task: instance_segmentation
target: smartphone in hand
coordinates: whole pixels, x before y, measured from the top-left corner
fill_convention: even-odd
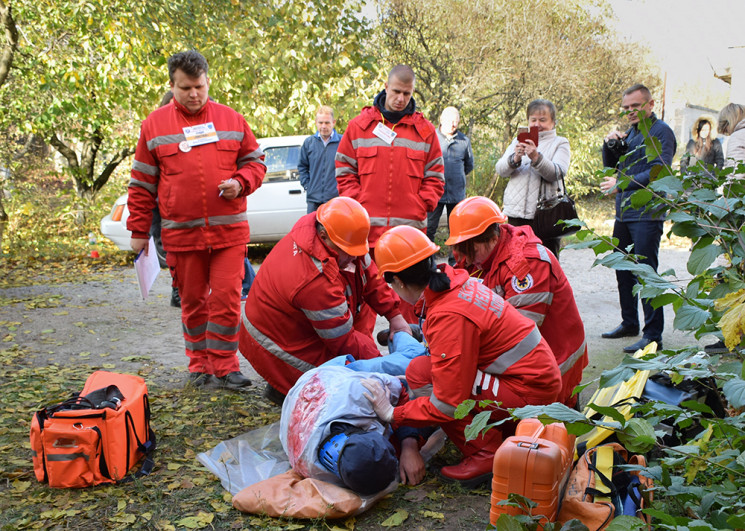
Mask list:
[[[538,146],[538,136],[539,131],[537,126],[531,127],[530,128],[522,126],[518,127],[518,131],[517,140],[523,143],[527,140],[533,141],[534,145]]]

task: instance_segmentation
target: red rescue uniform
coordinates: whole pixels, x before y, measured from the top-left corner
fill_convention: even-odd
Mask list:
[[[370,216],[371,226],[368,240],[372,248],[382,233],[393,226],[409,225],[426,232],[427,213],[433,211],[444,191],[444,167],[441,149],[434,126],[419,112],[404,116],[395,125],[385,121],[379,109],[375,107],[366,107],[349,124],[343,136],[336,154],[336,173],[339,195],[354,198],[364,206]],[[390,144],[374,134],[375,128],[381,124],[393,129],[396,136]]]
[[[161,213],[162,242],[182,300],[182,323],[190,372],[202,372],[222,376],[240,369],[236,355],[240,317],[240,294],[245,246],[249,239],[245,197],[261,186],[266,170],[263,153],[243,116],[230,108],[210,100],[194,115],[175,100],[151,113],[142,124],[129,184],[128,206],[130,214],[127,224],[133,238],[148,238],[153,208],[157,205]],[[187,145],[184,127],[211,123],[206,128],[215,131],[218,141],[196,146]],[[219,195],[218,185],[229,178],[242,185],[241,197],[228,201]]]
[[[380,355],[370,334],[359,331],[356,323],[363,301],[389,320],[399,314],[398,301],[393,292],[377,275],[377,268],[368,255],[357,258],[343,271],[339,270],[336,256],[317,235],[315,212],[302,217],[288,234],[274,247],[260,267],[245,304],[240,335],[240,350],[259,374],[274,388],[285,395],[303,373],[337,356],[350,354],[357,359],[369,359]]]
[[[480,269],[470,266],[466,268],[472,276],[481,280],[488,287],[493,289],[522,314],[534,321],[554,354],[562,375],[562,390],[558,400],[570,407],[574,407],[578,396],[572,396],[573,389],[581,383],[583,370],[589,364],[583,323],[576,304],[571,286],[555,255],[545,248],[529,226],[514,226],[504,224],[499,226],[500,234],[497,245]]]
[[[483,410],[477,406],[465,419],[456,420],[454,416],[457,406],[467,399],[500,401],[503,408],[548,404],[555,400],[561,390],[561,377],[553,354],[533,321],[521,315],[501,297],[463,271],[443,266],[451,282],[451,289],[438,293],[426,288],[424,292],[424,330],[431,356],[415,358],[408,367],[406,377],[415,399],[394,409],[393,425],[407,425],[415,427],[439,424],[467,458],[480,450],[496,451],[502,441],[502,433],[497,426],[473,441],[466,442],[464,432],[474,415]],[[496,411],[490,417],[494,420],[506,417],[506,412]]]

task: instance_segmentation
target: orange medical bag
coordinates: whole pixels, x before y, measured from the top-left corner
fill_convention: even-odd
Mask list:
[[[40,482],[47,482],[51,487],[64,488],[74,488],[121,481],[140,459],[146,458],[137,476],[148,475],[154,466],[152,456],[156,443],[155,436],[150,426],[150,412],[147,389],[144,379],[138,376],[97,371],[89,376],[82,391],[62,403],[46,407],[35,413],[31,425],[30,437],[35,475]]]
[[[507,500],[511,493],[522,495],[538,504],[531,512],[535,515],[543,515],[549,521],[554,522],[557,517],[561,498],[571,469],[575,436],[569,434],[562,423],[543,425],[539,419],[523,419],[518,424],[515,435],[507,438],[498,449],[494,456],[490,519],[491,524],[495,525],[500,514],[520,515],[525,513],[520,508],[506,505],[499,505],[500,501]]]

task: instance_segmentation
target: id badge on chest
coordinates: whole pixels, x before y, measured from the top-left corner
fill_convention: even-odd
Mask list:
[[[213,123],[211,122],[206,123],[193,126],[184,127],[183,130],[186,140],[179,145],[180,149],[185,152],[196,146],[216,142],[219,140],[218,136]]]
[[[383,124],[384,123],[379,122],[374,129],[373,134],[385,142],[390,145],[393,141],[397,135],[392,129]]]

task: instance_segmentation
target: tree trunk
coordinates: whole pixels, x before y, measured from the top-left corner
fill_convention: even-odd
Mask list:
[[[18,31],[12,16],[11,5],[3,0],[0,0],[0,24],[2,27],[4,35],[4,41],[0,50],[0,86],[4,83],[12,66],[14,56],[18,43]]]
[[[132,148],[124,148],[117,152],[105,165],[100,174],[96,174],[97,163],[96,159],[99,153],[99,149],[104,140],[99,131],[95,131],[91,137],[83,145],[82,152],[79,156],[72,147],[61,140],[57,134],[53,133],[50,137],[50,143],[67,161],[76,191],[75,212],[74,217],[77,225],[83,225],[86,220],[87,209],[86,205],[93,201],[98,193],[104,186],[120,163],[136,151]]]
[[[2,246],[5,226],[6,226],[8,220],[8,216],[4,206],[3,197],[4,199],[4,191],[3,182],[0,178],[0,254],[2,254]]]

